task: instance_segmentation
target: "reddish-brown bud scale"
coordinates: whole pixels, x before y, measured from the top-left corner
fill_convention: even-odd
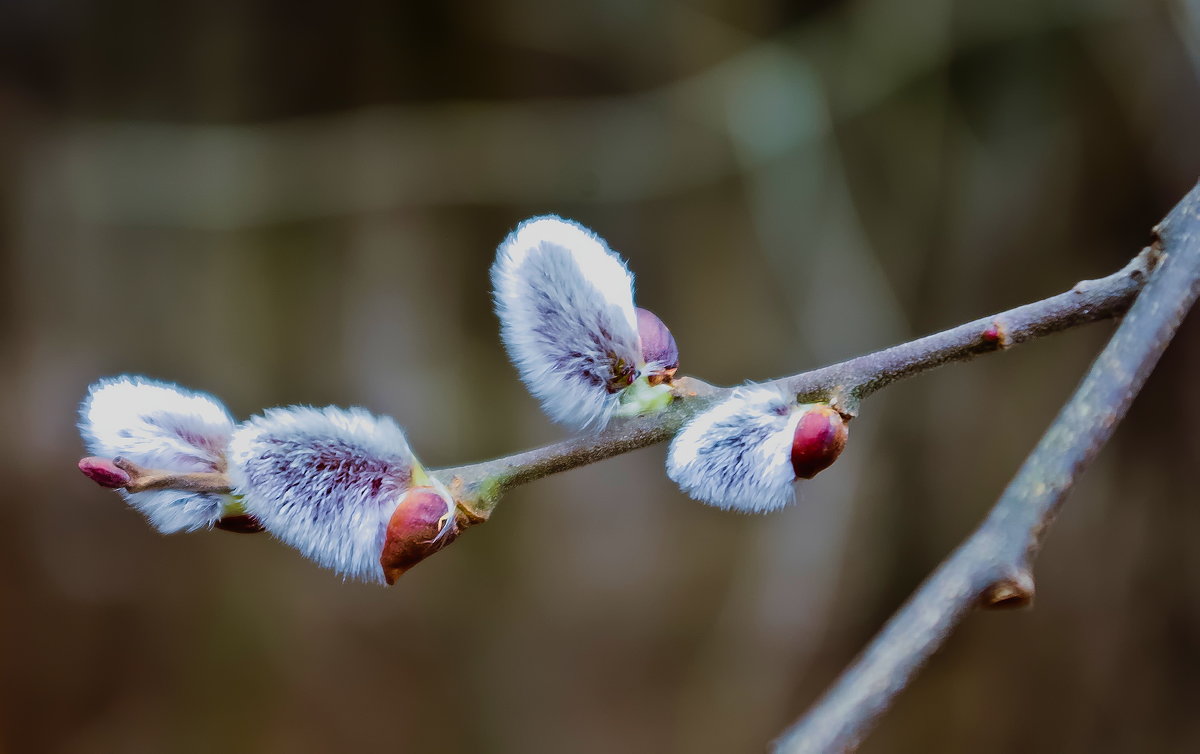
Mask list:
[[[793,439],[791,458],[794,471],[798,478],[809,479],[828,467],[836,460],[844,448],[848,433],[846,422],[837,411],[827,406],[816,406],[805,411],[796,428]]]
[[[98,457],[85,457],[79,461],[78,467],[83,474],[100,486],[113,489],[125,487],[131,480],[130,473],[116,466],[111,460]]]
[[[647,378],[652,385],[671,381],[679,366],[679,351],[673,335],[659,317],[649,310],[638,307],[636,311],[643,360],[647,363],[658,363],[661,367]]]
[[[460,531],[457,519],[450,524],[450,528],[442,534],[446,515],[455,517],[456,509],[447,510],[447,502],[435,489],[428,487],[417,487],[408,491],[392,515],[387,528],[385,541],[380,560],[387,585],[393,584],[398,577],[425,558],[437,552],[456,538]]]

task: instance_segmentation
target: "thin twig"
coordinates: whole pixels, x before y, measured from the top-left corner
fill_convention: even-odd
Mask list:
[[[983,524],[933,573],[819,701],[775,742],[776,752],[834,752],[852,750],[969,609],[977,604],[996,607],[1022,606],[1032,601],[1034,586],[1029,567],[1045,533],[1075,480],[1108,440],[1200,292],[1200,184],[1179,203],[1156,231],[1162,260],[1105,349],[1095,361],[1082,383],[1023,465]]]
[[[860,400],[890,383],[949,363],[961,361],[1089,322],[1114,317],[1124,312],[1143,285],[1154,264],[1154,255],[1147,250],[1130,261],[1123,269],[1104,278],[1080,282],[1067,292],[899,345],[822,368],[775,380],[772,384],[796,392],[803,401],[828,401],[849,417],[856,414]],[[453,491],[459,502],[478,522],[486,519],[503,493],[515,486],[667,440],[693,415],[730,392],[733,388],[718,388],[691,378],[682,378],[676,387],[679,398],[667,410],[651,416],[618,421],[602,432],[575,437],[555,444],[490,461],[438,470],[433,473]]]
[[[81,472],[101,486],[114,489],[122,489],[129,493],[137,493],[166,489],[224,495],[232,492],[230,479],[224,471],[204,472],[179,472],[145,468],[126,458],[85,457],[77,464]],[[254,517],[239,511],[225,509],[221,517],[212,523],[218,529],[239,533],[258,533],[264,531],[259,521]]]
[[[1144,251],[1119,271],[1101,279],[1080,282],[1069,291],[922,338],[822,368],[782,378],[769,383],[796,393],[803,401],[829,401],[848,417],[856,415],[860,400],[890,383],[949,363],[965,360],[1082,324],[1118,316],[1128,308],[1154,265],[1153,255]],[[601,432],[577,436],[561,442],[485,462],[436,470],[432,473],[451,490],[466,513],[465,527],[486,520],[502,494],[515,486],[668,440],[692,416],[734,389],[715,387],[694,378],[682,377],[675,384],[677,400],[665,410],[650,416],[619,420]],[[124,460],[120,463],[134,476],[128,491],[169,488],[228,493],[229,481],[222,473],[186,474],[139,468]]]
[[[1075,326],[1120,315],[1134,299],[1154,265],[1154,255],[1146,251],[1134,258],[1122,269],[1104,278],[1081,282],[1067,292],[906,343],[829,366],[775,380],[771,384],[793,392],[806,402],[828,402],[849,418],[857,414],[860,400],[892,382],[953,362],[962,361]],[[436,470],[431,473],[453,493],[459,508],[458,526],[465,528],[486,521],[504,493],[515,486],[668,440],[686,421],[713,402],[731,393],[733,388],[714,387],[694,378],[682,377],[674,383],[677,400],[664,410],[650,416],[619,420],[601,432],[577,436],[561,442],[485,462]],[[122,487],[131,492],[168,488],[228,494],[231,486],[224,472],[181,473],[138,467],[124,459],[118,464],[130,477],[117,482],[100,470],[84,471],[105,486]]]
[[[211,472],[180,472],[145,468],[124,457],[109,458],[87,457],[78,462],[80,471],[103,487],[123,489],[131,493],[168,489],[219,494],[226,494],[231,491],[229,478],[223,471]]]

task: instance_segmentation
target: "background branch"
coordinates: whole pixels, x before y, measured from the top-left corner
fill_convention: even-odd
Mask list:
[[[794,753],[843,751],[854,748],[972,605],[1019,606],[1030,603],[1035,588],[1029,569],[1045,532],[1074,482],[1111,435],[1200,292],[1200,184],[1179,203],[1156,231],[1158,238],[1152,252],[1161,252],[1161,262],[1114,335],[1092,366],[1083,382],[1022,466],[982,526],[932,574],[816,705],[776,741],[776,751]]]

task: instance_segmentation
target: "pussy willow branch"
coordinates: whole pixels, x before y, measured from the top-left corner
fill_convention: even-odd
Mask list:
[[[1081,281],[1069,291],[909,342],[818,369],[774,380],[771,384],[793,392],[806,401],[828,401],[848,417],[856,415],[861,400],[890,383],[952,362],[963,361],[1076,326],[1120,315],[1128,308],[1155,264],[1156,255],[1147,249],[1117,272],[1101,279]],[[713,402],[731,393],[735,389],[715,387],[694,378],[684,377],[676,381],[677,400],[661,412],[648,416],[617,421],[601,432],[577,436],[558,443],[485,462],[435,470],[431,473],[451,490],[465,516],[463,526],[486,520],[504,492],[519,485],[670,439],[688,419]],[[129,490],[176,488],[223,493],[231,491],[225,474],[181,475],[166,471],[130,468],[134,475]]]
[[[972,606],[1023,606],[1033,599],[1034,585],[1029,567],[1048,528],[1077,477],[1108,440],[1200,292],[1200,184],[1179,203],[1156,231],[1161,260],[1123,321],[1074,394],[1018,472],[982,525],[926,580],[860,656],[808,713],[778,739],[774,750],[788,753],[845,751],[853,748]]]
[[[1080,325],[1129,313],[1072,398],[1011,483],[985,522],[921,587],[821,701],[776,742],[778,752],[825,752],[852,749],[972,605],[1017,606],[1030,603],[1034,588],[1029,566],[1043,535],[1075,479],[1108,439],[1200,291],[1200,189],[1197,185],[1156,230],[1159,240],[1111,276],[1080,282],[1067,292],[864,356],[771,382],[807,401],[827,401],[848,417],[856,416],[861,399],[900,379]],[[436,470],[432,473],[455,494],[463,526],[486,520],[504,492],[518,485],[667,440],[694,414],[733,391],[684,377],[676,383],[677,401],[656,415],[618,421],[606,430],[486,462]],[[229,492],[228,478],[222,473],[177,475],[118,462],[131,475],[127,490],[177,487],[201,491]],[[230,526],[239,531],[258,531],[255,521]]]
[[[961,361],[1079,325],[1116,316],[1127,310],[1154,265],[1155,255],[1147,249],[1116,273],[1097,280],[1082,281],[1067,292],[886,349],[804,373],[778,379],[772,383],[795,393],[804,401],[829,401],[847,416],[856,415],[860,400],[890,383],[951,362]],[[651,416],[619,421],[603,431],[486,462],[438,470],[433,473],[453,491],[460,504],[481,521],[488,516],[504,492],[520,484],[596,462],[669,439],[693,415],[734,389],[718,388],[688,377],[678,381],[677,399],[667,410]]]

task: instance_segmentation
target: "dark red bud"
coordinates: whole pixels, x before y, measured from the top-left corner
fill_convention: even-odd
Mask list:
[[[810,479],[833,463],[843,450],[847,439],[848,429],[845,421],[837,411],[827,406],[819,405],[806,409],[794,432],[791,457],[794,470],[797,478]]]
[[[1001,349],[1006,348],[1011,344],[1007,328],[999,322],[993,322],[989,327],[984,330],[981,336],[983,341],[990,345],[998,345]]]
[[[123,488],[131,481],[130,473],[116,466],[111,460],[98,457],[85,457],[79,461],[78,467],[81,472],[94,482],[103,487],[110,488]]]
[[[387,528],[386,537],[380,560],[387,584],[392,585],[398,577],[424,559],[438,551],[455,539],[460,532],[455,506],[448,513],[446,499],[431,487],[417,487],[408,491],[392,515]],[[447,514],[455,519],[445,533],[441,534]]]
[[[647,363],[653,362],[664,366],[648,377],[652,385],[670,381],[679,367],[679,354],[676,342],[669,330],[659,317],[649,310],[640,307],[636,310],[643,360]]]
[[[265,531],[258,519],[248,514],[240,514],[223,517],[214,524],[214,528],[236,533],[259,533]]]

